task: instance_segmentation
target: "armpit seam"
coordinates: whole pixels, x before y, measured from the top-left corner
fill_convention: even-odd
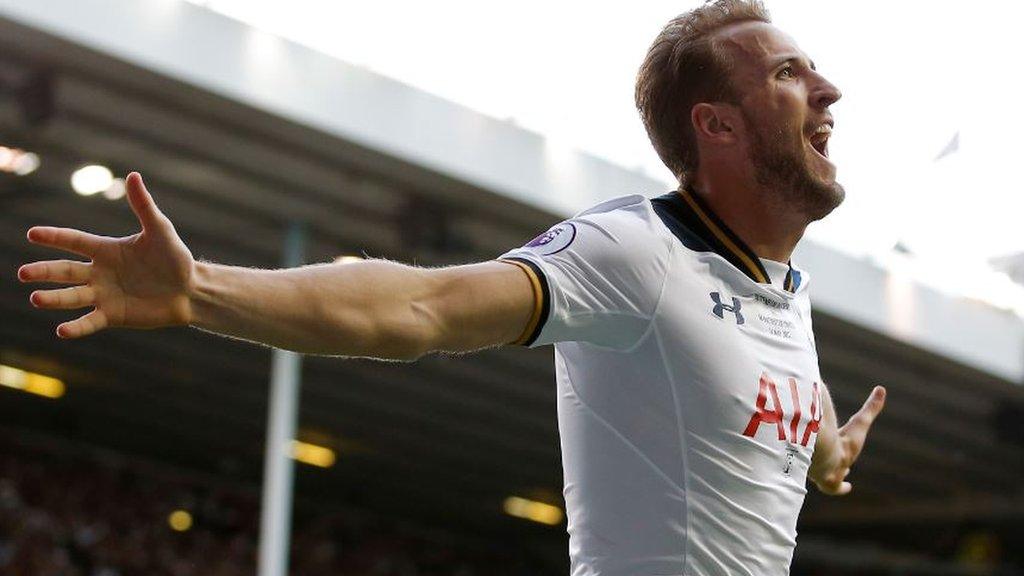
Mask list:
[[[691,493],[689,482],[691,469],[689,465],[689,454],[687,436],[688,432],[684,416],[682,413],[675,379],[672,371],[668,364],[666,352],[661,338],[657,338],[658,345],[665,377],[672,394],[677,422],[677,429],[680,446],[680,462],[682,469],[685,498],[686,534],[683,544],[683,562],[682,569],[685,574],[688,561],[689,545],[693,534],[692,529],[690,507],[690,498]]]
[[[622,351],[628,353],[637,349],[647,338],[652,333],[654,325],[654,321],[658,314],[667,286],[667,280],[671,271],[674,261],[674,253],[676,249],[675,242],[668,242],[669,248],[665,270],[657,298],[650,314],[647,318],[648,323],[644,330],[639,336],[636,342]]]

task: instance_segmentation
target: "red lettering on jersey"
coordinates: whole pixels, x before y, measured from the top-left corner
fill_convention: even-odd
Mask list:
[[[810,407],[811,419],[806,428],[801,442],[801,446],[807,446],[812,432],[816,434],[819,430],[820,422],[822,418],[822,410],[818,383],[814,381],[813,386],[812,402]]]
[[[789,383],[792,401],[792,405],[794,406],[794,413],[790,423],[791,441],[794,445],[797,441],[797,432],[798,426],[801,416],[801,408],[796,380],[793,378],[789,378]],[[813,414],[813,406],[812,408],[812,416]]]
[[[783,421],[784,417],[776,386],[766,372],[760,379],[758,396],[756,402],[756,409],[743,433],[746,436],[753,437],[761,424],[777,424],[778,440],[786,440]],[[772,397],[772,406],[771,410],[766,409],[767,397],[769,390]]]

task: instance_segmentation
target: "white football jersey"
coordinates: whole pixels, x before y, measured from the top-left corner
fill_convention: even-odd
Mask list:
[[[797,518],[806,493],[806,478],[822,413],[819,367],[812,333],[806,274],[784,264],[761,261],[694,193],[682,191],[651,199],[636,195],[609,200],[560,223],[525,246],[500,256],[525,270],[535,287],[536,312],[519,343],[534,346],[555,343],[557,398],[572,576],[785,576],[795,547]]]

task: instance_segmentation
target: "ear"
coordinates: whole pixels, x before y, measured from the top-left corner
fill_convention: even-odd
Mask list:
[[[713,104],[707,103],[697,103],[691,110],[691,121],[697,140],[720,145],[730,145],[737,141],[738,118],[731,105],[720,103]]]

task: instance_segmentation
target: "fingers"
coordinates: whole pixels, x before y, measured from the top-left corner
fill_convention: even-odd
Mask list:
[[[127,196],[131,207],[138,219],[144,230],[150,229],[159,224],[165,218],[159,210],[154,201],[151,195],[146,188],[141,176],[138,172],[131,172],[126,179]]]
[[[840,496],[848,494],[852,491],[852,484],[844,479],[850,473],[850,468],[845,468],[837,474],[831,475],[822,482],[817,482],[818,490],[827,495]]]
[[[876,386],[859,411],[850,419],[849,424],[855,423],[860,426],[868,427],[873,423],[884,407],[886,395],[886,389],[881,386]]]
[[[108,327],[108,321],[105,314],[99,310],[93,310],[93,311],[75,320],[60,324],[55,331],[58,337],[66,339],[72,339],[79,338],[93,334]]]
[[[850,418],[848,422],[839,430],[840,437],[845,455],[844,460],[847,464],[851,464],[857,460],[865,444],[868,433],[871,426],[884,407],[886,395],[885,387],[876,386],[860,410]]]
[[[66,260],[36,262],[22,266],[18,271],[18,278],[23,282],[46,282],[80,284],[86,283],[90,280],[91,267],[90,263]]]
[[[44,309],[75,309],[95,304],[95,290],[89,286],[75,286],[73,287],[50,290],[36,291],[31,294],[30,301],[34,306]]]
[[[29,299],[37,308],[51,309],[74,309],[94,305],[96,298],[94,290],[89,286],[76,286],[66,288],[33,292]],[[56,332],[58,337],[66,339],[79,338],[93,334],[108,327],[109,322],[106,316],[102,311],[96,309],[75,320],[61,324],[57,328]]]
[[[840,458],[834,469],[822,476],[814,477],[820,491],[826,494],[839,496],[849,494],[853,489],[852,484],[845,479],[850,472],[850,466],[856,461],[864,446],[868,432],[872,424],[884,407],[886,396],[886,389],[881,386],[876,386],[868,397],[864,404],[839,431]]]
[[[75,229],[43,226],[39,226],[29,229],[27,237],[30,242],[74,253],[84,257],[93,258],[100,248],[104,239],[102,237]]]

